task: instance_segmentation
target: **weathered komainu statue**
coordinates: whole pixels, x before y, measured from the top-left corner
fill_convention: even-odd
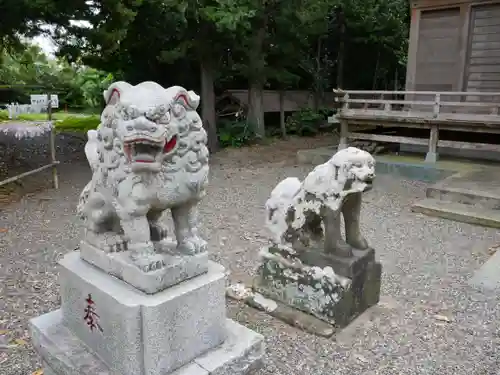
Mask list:
[[[367,308],[379,302],[381,266],[375,259],[375,253],[361,233],[360,228],[360,219],[363,194],[371,189],[375,176],[375,159],[367,152],[353,147],[349,147],[339,151],[329,160],[313,169],[302,181],[294,177],[286,178],[275,187],[266,203],[266,224],[272,234],[271,245],[261,249],[260,255],[262,260],[253,283],[254,291],[274,300],[312,315],[337,327],[343,327]],[[345,224],[345,240],[342,236],[341,226],[342,216]]]
[[[79,197],[78,212],[85,224],[85,231],[77,251],[70,251],[60,261],[61,308],[30,320],[32,342],[42,358],[44,374],[63,375],[77,374],[94,375],[159,375],[218,374],[242,375],[260,367],[264,351],[263,337],[227,318],[225,301],[226,271],[224,267],[208,259],[207,243],[198,235],[196,208],[206,189],[209,173],[207,138],[197,111],[199,96],[176,85],[166,89],[153,82],[144,82],[134,86],[124,82],[116,82],[103,94],[106,104],[98,128],[89,132],[85,150],[92,172],[92,178]],[[161,223],[163,213],[172,213],[174,236],[166,237],[166,229]]]
[[[182,254],[196,254],[206,250],[206,242],[198,235],[196,211],[197,203],[204,196],[209,172],[206,133],[202,126],[202,122],[196,110],[199,103],[199,96],[176,85],[166,89],[153,82],[144,82],[136,86],[123,82],[115,82],[104,94],[106,106],[101,117],[101,122],[97,130],[89,132],[85,151],[92,170],[92,178],[81,194],[78,206],[78,213],[86,224],[85,242],[107,253],[125,251],[129,252],[134,264],[147,273],[165,266],[164,257],[157,253],[158,244],[166,238],[166,229],[158,222],[164,211],[171,210],[174,224],[178,252]]]
[[[360,232],[360,213],[363,193],[371,189],[375,174],[375,159],[367,152],[353,147],[349,147],[338,152],[327,162],[318,166],[301,182],[298,178],[290,177],[282,181],[275,187],[266,203],[267,225],[273,234],[275,244],[284,245],[289,244],[293,249],[298,250],[323,240],[324,252],[341,256],[352,256],[352,248],[363,250],[368,249],[368,243]],[[346,238],[345,242],[341,235],[341,214],[344,218]]]

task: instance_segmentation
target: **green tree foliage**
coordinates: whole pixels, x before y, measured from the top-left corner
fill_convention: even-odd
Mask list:
[[[0,84],[4,89],[0,91],[0,102],[8,102],[12,101],[27,102],[29,93],[53,91],[58,93],[62,106],[68,106],[76,110],[87,109],[92,110],[102,106],[102,92],[113,80],[113,75],[88,67],[75,64],[70,64],[63,60],[50,59],[42,52],[38,46],[30,45],[25,45],[24,50],[0,53]]]
[[[393,88],[396,84],[395,79],[403,79],[409,24],[409,5],[407,0],[95,0],[75,0],[62,11],[57,9],[58,0],[35,0],[33,4],[40,2],[53,4],[45,19],[57,26],[54,36],[60,47],[59,55],[67,58],[71,62],[113,73],[115,77],[135,83],[146,80],[154,80],[166,86],[177,84],[202,92],[202,115],[212,149],[216,149],[215,94],[227,88],[249,89],[249,103],[246,132],[250,127],[259,138],[265,135],[263,89],[291,89],[310,90],[316,94],[315,109],[319,109],[321,94],[335,87],[373,89]],[[97,90],[101,82],[106,82],[105,77],[88,70],[89,90]],[[80,25],[72,20],[82,20],[92,27]]]
[[[45,27],[48,24],[61,24],[69,22],[69,16],[67,12],[71,7],[66,1],[62,0],[0,0],[0,14],[1,18],[0,25],[0,51],[23,48],[22,37],[33,36],[47,31]]]

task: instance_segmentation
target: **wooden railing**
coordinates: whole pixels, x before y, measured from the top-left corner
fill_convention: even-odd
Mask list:
[[[361,139],[385,142],[405,143],[421,145],[427,143],[429,147],[426,160],[432,162],[436,161],[438,147],[446,147],[490,151],[500,151],[500,145],[439,140],[439,130],[500,134],[500,118],[499,114],[500,100],[500,92],[444,92],[422,91],[350,91],[334,90],[339,111],[336,117],[340,123],[340,141],[339,148],[347,147],[348,139]],[[420,138],[375,134],[366,134],[349,132],[349,125],[365,125],[430,129],[428,140]],[[423,96],[427,98],[418,99]]]
[[[52,120],[52,110],[51,105],[50,94],[46,96],[48,96],[47,119],[47,123],[49,126],[49,139],[50,159],[50,163],[38,168],[5,179],[0,181],[0,186],[6,185],[10,183],[15,182],[21,179],[26,177],[43,171],[47,169],[52,168],[53,185],[55,189],[59,189],[59,179],[57,170],[57,166],[61,163],[56,160],[55,132],[56,132],[54,124]],[[10,126],[8,125],[0,125],[6,127],[5,129],[2,129],[4,133],[8,133],[7,128]]]

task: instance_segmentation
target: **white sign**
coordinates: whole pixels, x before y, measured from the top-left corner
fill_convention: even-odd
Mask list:
[[[30,95],[30,97],[31,105],[35,106],[48,107],[48,95],[47,95],[41,94],[43,95]],[[51,108],[59,108],[59,106],[58,95],[52,95],[51,93]]]

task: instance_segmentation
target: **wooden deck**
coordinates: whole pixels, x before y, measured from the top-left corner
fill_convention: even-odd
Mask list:
[[[496,144],[439,140],[439,130],[496,134],[500,134],[500,92],[445,92],[423,91],[342,91],[334,90],[341,105],[337,118],[340,123],[340,141],[339,148],[346,147],[349,139],[358,139],[420,145],[428,145],[426,161],[433,162],[437,160],[439,147],[500,152],[500,145]],[[354,125],[362,125],[382,127],[429,129],[429,135],[427,139],[389,135],[361,133],[350,131]]]

